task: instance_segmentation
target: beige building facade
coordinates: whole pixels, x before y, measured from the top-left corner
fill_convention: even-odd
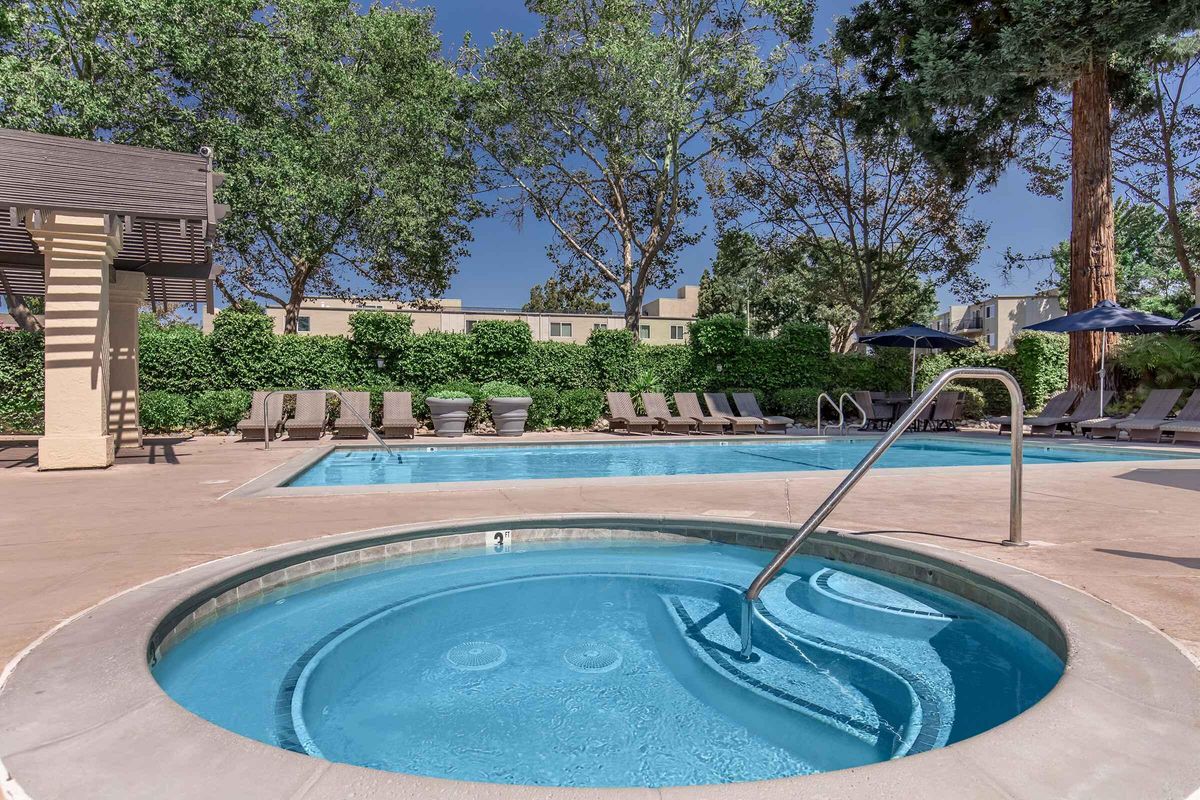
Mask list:
[[[524,321],[530,326],[534,340],[584,343],[596,328],[619,329],[624,328],[624,316],[617,314],[526,312],[518,309],[467,307],[458,299],[442,299],[426,308],[393,301],[361,300],[315,297],[303,302],[298,314],[298,333],[302,335],[329,335],[348,336],[350,332],[350,316],[359,311],[370,310],[403,313],[412,317],[414,333],[434,331],[468,333],[476,322],[487,320]],[[677,292],[676,297],[655,299],[643,305],[639,337],[648,344],[681,344],[687,342],[688,324],[695,320],[698,304],[698,286],[683,286]],[[273,319],[275,331],[282,334],[284,326],[284,308],[269,305],[265,311]],[[205,332],[211,332],[213,316],[205,312],[202,323]]]
[[[1033,295],[997,295],[978,303],[952,305],[936,317],[932,326],[936,329],[977,340],[992,350],[1002,350],[1011,347],[1015,337],[1026,326],[1066,315],[1061,307],[1057,289]]]

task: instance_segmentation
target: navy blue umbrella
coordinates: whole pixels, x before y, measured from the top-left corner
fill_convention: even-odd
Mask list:
[[[910,397],[915,395],[915,380],[916,348],[949,350],[976,345],[974,340],[919,325],[910,325],[905,327],[863,336],[858,340],[864,343],[879,346],[911,348],[912,354],[912,366],[910,380]]]
[[[1173,329],[1177,331],[1190,330],[1200,330],[1200,306],[1195,306],[1187,311],[1175,325]]]
[[[1125,308],[1110,300],[1103,300],[1092,308],[1028,326],[1024,330],[1065,333],[1076,332],[1128,333],[1147,333],[1167,331],[1176,325],[1175,321],[1148,313]],[[1098,416],[1103,416],[1107,338],[1106,334],[1102,340],[1102,358],[1100,372],[1100,407]]]

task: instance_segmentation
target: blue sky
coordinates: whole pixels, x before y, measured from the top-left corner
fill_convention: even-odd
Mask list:
[[[552,276],[554,271],[544,252],[553,232],[529,218],[521,231],[516,230],[508,220],[499,217],[477,221],[470,256],[462,260],[447,297],[461,298],[468,305],[519,306],[528,299],[528,288]],[[1030,290],[1044,275],[1014,275],[1011,283],[1005,283],[999,270],[1006,247],[1025,252],[1042,252],[1068,236],[1070,224],[1069,205],[1063,201],[1041,197],[1026,190],[1024,173],[1013,167],[995,188],[973,201],[972,215],[991,224],[988,246],[979,263],[979,272],[990,282],[993,293],[1012,293]],[[448,50],[454,50],[468,30],[480,47],[490,44],[492,32],[502,28],[527,33],[536,31],[538,20],[526,11],[523,0],[414,0],[413,5],[434,7],[438,26]],[[681,258],[682,282],[695,283],[710,261],[713,253],[711,214],[705,209],[700,220],[709,235]],[[847,13],[852,3],[842,0],[819,0],[813,37],[823,41],[837,16]],[[951,300],[947,292],[940,293],[943,305]]]

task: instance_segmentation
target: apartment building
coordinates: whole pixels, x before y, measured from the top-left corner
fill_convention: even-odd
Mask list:
[[[1025,326],[1065,315],[1060,305],[1058,290],[1051,290],[1043,293],[1031,295],[997,295],[978,303],[962,305],[952,305],[936,317],[933,324],[935,329],[978,340],[992,350],[1001,350],[1011,347],[1013,339]]]
[[[305,300],[298,313],[298,333],[312,335],[350,335],[349,319],[354,312],[365,310],[380,310],[407,314],[412,317],[414,333],[433,331],[468,333],[475,323],[484,320],[524,321],[528,324],[535,340],[585,343],[593,330],[600,328],[619,329],[624,326],[624,316],[616,314],[526,312],[518,309],[464,306],[458,299],[442,299],[426,308],[393,301],[313,297]],[[688,324],[695,320],[698,307],[698,286],[685,286],[678,289],[675,297],[652,300],[643,305],[639,334],[641,340],[651,344],[680,344],[686,342]],[[284,309],[278,306],[266,306],[266,313],[273,319],[276,332],[282,333],[284,325]],[[205,312],[201,323],[207,333],[212,330],[212,316]]]

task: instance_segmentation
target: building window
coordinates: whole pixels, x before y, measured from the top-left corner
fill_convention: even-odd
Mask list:
[[[602,322],[598,322],[593,324],[593,330],[607,329],[607,323]]]
[[[640,325],[639,330],[639,338],[643,340],[648,340],[650,337],[650,325]]]
[[[476,322],[476,320],[467,320],[465,324],[465,332],[470,333]]]
[[[553,337],[572,337],[572,323],[551,322],[550,327],[550,335]]]
[[[297,332],[310,332],[310,317],[306,316],[299,316],[297,319]]]
[[[673,340],[683,340],[685,337],[685,327],[682,325],[672,325],[670,328],[670,338]]]
[[[985,317],[989,319],[993,317],[994,306],[990,304],[985,307]]]
[[[987,337],[987,344],[989,348],[995,348],[996,344],[996,335],[988,332]]]

